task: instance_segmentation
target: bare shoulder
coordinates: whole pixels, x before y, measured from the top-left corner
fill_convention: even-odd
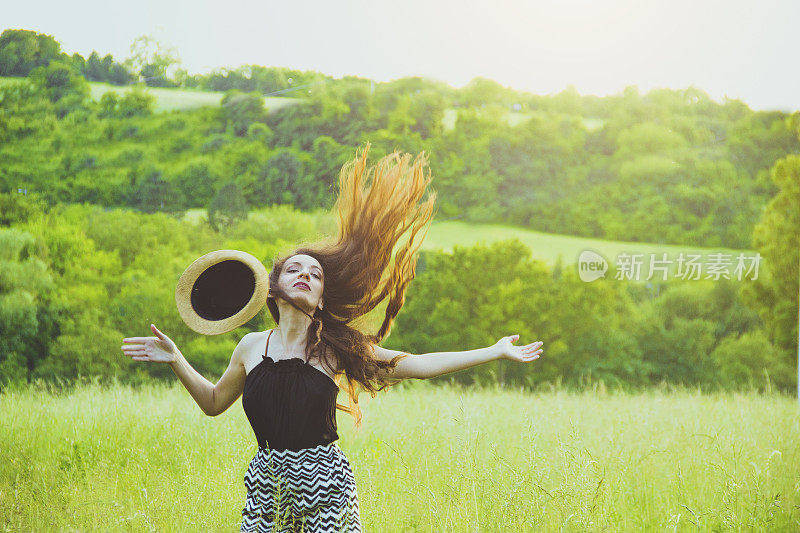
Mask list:
[[[252,344],[265,337],[268,332],[250,332],[245,334],[241,340],[240,339],[240,344],[244,344],[247,345]]]
[[[260,342],[265,343],[268,336],[273,329],[266,329],[268,330],[247,333],[241,340],[242,343],[247,343],[251,344]]]
[[[263,336],[263,332],[249,332],[243,336],[234,350],[232,356],[232,363],[240,364],[244,367],[247,367],[246,362],[248,358],[248,355],[253,348]]]

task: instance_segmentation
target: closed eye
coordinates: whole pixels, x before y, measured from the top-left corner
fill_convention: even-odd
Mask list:
[[[290,273],[297,272],[297,269],[295,268],[289,268],[291,269],[287,269],[287,273]],[[317,279],[321,279],[321,277],[318,273],[314,272],[313,274]]]

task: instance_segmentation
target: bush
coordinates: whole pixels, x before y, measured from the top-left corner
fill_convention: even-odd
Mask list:
[[[794,384],[792,370],[786,362],[782,351],[777,348],[769,341],[761,330],[751,331],[738,336],[730,336],[725,338],[710,355],[718,367],[718,379],[723,386],[754,386],[760,390],[766,388],[767,374],[772,383],[782,389],[788,389]]]
[[[155,97],[137,88],[126,93],[119,101],[117,115],[121,117],[145,116],[152,114],[155,102]]]
[[[69,95],[73,95],[72,102],[73,106],[83,101],[89,95],[89,88],[87,83],[83,77],[73,71],[72,67],[62,62],[54,62],[45,67],[41,66],[36,68],[31,71],[30,76],[31,81],[49,98],[51,102],[56,102]]]

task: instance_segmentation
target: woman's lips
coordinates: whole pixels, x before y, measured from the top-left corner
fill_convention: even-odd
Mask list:
[[[303,288],[310,291],[310,287],[305,283],[303,282],[299,282],[295,284],[294,287],[298,287]]]

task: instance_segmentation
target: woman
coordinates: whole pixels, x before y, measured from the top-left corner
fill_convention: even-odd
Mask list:
[[[241,531],[361,531],[356,485],[350,464],[337,443],[336,408],[352,414],[357,428],[361,422],[357,386],[375,396],[377,392],[406,378],[426,379],[502,358],[530,363],[541,355],[541,342],[514,347],[518,335],[504,337],[489,347],[460,352],[440,352],[416,355],[379,347],[404,302],[406,288],[415,275],[416,253],[423,237],[414,242],[420,229],[431,220],[436,195],[432,191],[425,201],[420,201],[430,181],[426,158],[421,153],[409,167],[410,156],[393,153],[367,169],[368,147],[342,168],[339,179],[337,239],[299,247],[287,256],[276,260],[269,275],[269,293],[266,304],[277,326],[269,331],[246,333],[234,351],[229,366],[215,386],[195,371],[170,339],[151,324],[155,337],[124,338],[123,352],[137,361],[168,362],[202,410],[209,416],[220,415],[242,395],[242,404],[260,445],[244,476],[247,497],[242,513]],[[375,335],[362,334],[356,322],[388,297],[382,324]],[[339,388],[347,390],[348,406],[337,403]],[[406,233],[408,237],[393,255],[394,248]]]

